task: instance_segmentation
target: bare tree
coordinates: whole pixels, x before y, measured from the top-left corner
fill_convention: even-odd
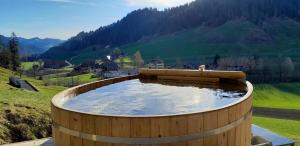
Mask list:
[[[176,67],[178,68],[182,68],[183,66],[183,64],[181,58],[177,57],[179,58],[176,58]]]
[[[134,59],[135,63],[138,68],[142,67],[144,63],[144,61],[140,52],[141,51],[137,51],[134,55]]]
[[[32,67],[34,78],[36,77],[36,73],[37,73],[39,66],[36,64],[35,63]]]
[[[38,61],[39,66],[40,70],[43,66],[43,62],[40,58]]]
[[[233,67],[234,67],[236,63],[235,63],[234,59],[230,57],[225,57],[227,58],[223,58],[219,59],[218,64],[218,68],[220,69],[229,70]]]
[[[290,57],[286,57],[288,58],[285,58],[283,62],[281,63],[282,73],[285,78],[291,76],[292,76],[293,72],[294,74],[295,67],[293,62]]]
[[[19,73],[19,76],[21,79],[24,72],[24,68],[25,67],[21,66],[17,68],[17,72]]]

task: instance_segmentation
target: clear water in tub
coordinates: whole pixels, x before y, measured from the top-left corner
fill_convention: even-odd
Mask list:
[[[116,115],[123,116],[143,116],[183,114],[198,112],[216,109],[236,102],[242,98],[246,94],[245,90],[238,90],[234,88],[227,88],[229,89],[222,88],[217,85],[205,86],[195,83],[178,83],[163,81],[159,81],[145,82],[138,79],[134,79],[101,87],[71,98],[67,100],[63,103],[63,107],[81,112],[86,112],[94,114]]]

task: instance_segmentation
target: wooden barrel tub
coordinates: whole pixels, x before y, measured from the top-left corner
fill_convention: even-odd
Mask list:
[[[245,80],[245,74],[241,72],[213,71],[175,70],[157,70],[141,69],[139,75],[122,77],[98,81],[70,88],[54,96],[52,100],[53,137],[55,146],[126,146],[130,145],[135,146],[224,146],[250,146],[251,140],[252,99],[253,86]],[[106,115],[93,114],[75,111],[62,107],[60,103],[61,101],[103,86],[140,77],[147,78],[152,78],[197,81],[216,83],[228,79],[237,81],[237,83],[243,83],[248,92],[237,102],[217,109],[195,113],[176,115],[150,116],[128,116]]]

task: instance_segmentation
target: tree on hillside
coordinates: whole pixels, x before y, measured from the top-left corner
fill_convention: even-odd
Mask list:
[[[292,76],[293,72],[294,74],[295,67],[293,62],[290,57],[286,57],[288,58],[285,58],[283,62],[281,63],[283,76],[286,78],[290,76]]]
[[[16,37],[15,33],[12,33],[11,37],[9,41],[9,45],[10,59],[10,66],[13,71],[17,71],[17,69],[20,65],[19,56],[19,46],[17,36]]]
[[[183,68],[183,63],[180,57],[179,57],[177,58],[176,59],[176,67],[179,68]]]
[[[24,66],[20,66],[22,67],[17,68],[17,73],[18,73],[20,78],[22,78],[22,76],[24,72],[25,68],[24,70]]]
[[[38,62],[40,70],[42,67],[43,69],[43,60],[39,59]]]
[[[141,51],[137,51],[134,55],[134,57],[135,65],[139,68],[143,66],[144,62],[144,61],[140,52]]]
[[[125,57],[121,57],[120,60],[120,67],[121,69],[125,68]]]
[[[34,79],[36,76],[36,74],[39,68],[39,65],[35,64],[32,66],[32,68]]]
[[[218,63],[221,57],[217,54],[216,54],[213,61],[213,65],[216,69],[218,67]]]
[[[118,57],[122,54],[122,52],[119,48],[115,48],[112,53],[114,55]]]
[[[225,57],[227,58],[221,58],[218,62],[218,69],[229,70],[235,66],[236,66],[236,62],[235,62],[234,58],[230,57]]]
[[[8,49],[7,49],[1,39],[0,42],[0,66],[5,67],[3,68],[8,68],[9,66],[9,61],[10,63],[9,58],[10,54],[9,53]]]

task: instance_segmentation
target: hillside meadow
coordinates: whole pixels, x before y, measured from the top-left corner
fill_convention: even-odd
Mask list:
[[[41,81],[26,77],[22,78],[27,80],[35,86],[40,92],[35,92],[27,91],[12,87],[8,83],[8,77],[13,73],[6,69],[0,68],[0,107],[1,105],[0,114],[0,145],[9,142],[14,142],[22,140],[27,140],[39,138],[47,137],[51,135],[51,130],[50,107],[50,101],[53,96],[60,91],[64,90],[64,87],[56,86],[44,86],[43,82]]]
[[[156,37],[147,37],[133,43],[107,48],[96,45],[87,47],[69,59],[73,63],[77,64],[85,60],[97,59],[110,53],[115,48],[120,48],[123,52],[129,56],[131,56],[138,51],[140,51],[144,60],[148,61],[154,58],[159,58],[168,64],[174,64],[178,58],[184,62],[200,62],[206,64],[213,62],[213,57],[217,54],[223,57],[232,56],[255,56],[271,58],[275,58],[279,56],[292,58],[296,66],[299,64],[300,46],[300,23],[290,19],[283,19],[273,18],[265,21],[263,26],[257,25],[249,21],[241,19],[229,21],[217,27],[201,26],[172,33]],[[56,57],[66,58],[63,53]]]

